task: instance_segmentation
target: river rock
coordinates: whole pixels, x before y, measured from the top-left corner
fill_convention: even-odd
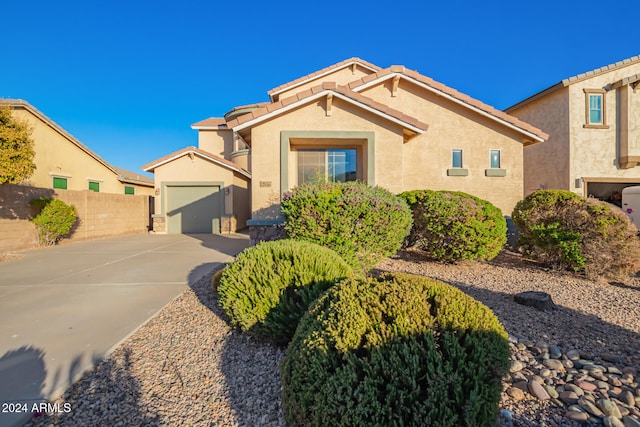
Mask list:
[[[615,403],[608,399],[600,399],[597,403],[598,408],[606,415],[621,419],[622,415],[619,409]]]
[[[549,400],[550,398],[549,394],[547,392],[541,384],[535,381],[530,381],[528,384],[528,388],[530,393],[534,396],[540,400]]]

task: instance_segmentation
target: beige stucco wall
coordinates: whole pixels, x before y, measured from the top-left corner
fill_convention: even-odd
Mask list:
[[[230,130],[214,130],[202,129],[198,131],[198,147],[203,150],[224,158],[228,158],[229,154],[233,152],[233,132]]]
[[[317,86],[323,82],[335,82],[340,85],[344,85],[373,73],[374,72],[357,64],[355,71],[353,70],[351,66],[331,71],[325,75],[322,75],[308,81],[303,84],[289,88],[278,94],[279,99],[281,100],[313,87]]]
[[[567,87],[555,90],[510,113],[549,133],[550,137],[544,144],[525,148],[525,193],[538,189],[540,183],[547,189],[561,189],[573,191],[586,197],[586,186],[579,183],[583,177],[586,181],[605,181],[632,182],[640,180],[640,166],[627,169],[620,168],[618,161],[621,131],[626,131],[629,141],[630,155],[640,156],[640,93],[624,88],[609,90],[608,85],[640,73],[640,64],[632,64],[573,83]],[[607,89],[605,99],[606,129],[586,127],[585,89]],[[624,103],[629,114],[627,122],[623,121],[623,128],[618,127],[621,122],[618,116],[620,103]]]
[[[324,132],[357,131],[374,133],[375,148],[374,161],[375,177],[366,179],[395,193],[415,189],[441,189],[463,191],[490,201],[502,210],[505,215],[510,215],[514,206],[523,196],[523,167],[521,134],[458,105],[415,87],[403,87],[393,99],[384,87],[373,87],[364,94],[429,123],[429,129],[423,134],[403,143],[402,127],[333,96],[331,116],[326,115],[326,97],[256,126],[252,130],[252,207],[254,219],[266,219],[279,218],[279,203],[281,190],[288,190],[295,185],[296,152],[289,152],[289,188],[280,189],[280,131],[317,131],[320,136]],[[464,167],[468,169],[468,176],[448,176],[447,171],[451,166],[451,151],[454,147],[464,149]],[[502,169],[506,170],[505,177],[489,177],[484,174],[490,164],[489,155],[492,148],[501,150]]]
[[[428,131],[411,139],[402,145],[402,153],[403,191],[418,189],[447,190],[463,191],[491,202],[502,210],[504,215],[510,215],[515,204],[523,197],[523,178],[522,135],[505,126],[409,82],[401,80],[396,95],[391,97],[391,81],[369,88],[361,93],[365,95],[421,120],[429,125]],[[452,149],[463,149],[463,168],[468,170],[468,176],[448,176],[447,170],[451,168],[452,158]],[[501,169],[506,170],[506,176],[486,176],[486,169],[490,168],[490,150],[501,150]]]
[[[100,192],[120,194],[124,194],[124,185],[135,187],[135,195],[153,195],[153,187],[119,182],[115,173],[106,166],[76,145],[65,136],[22,106],[12,106],[12,112],[15,117],[28,121],[33,131],[31,136],[34,142],[36,170],[31,178],[23,184],[37,187],[52,188],[54,175],[68,179],[68,190],[88,190],[90,180],[100,182]]]
[[[539,128],[549,134],[549,138],[545,142],[524,147],[524,191],[527,195],[539,189],[555,189],[570,190],[570,121],[568,104],[569,98],[569,89],[562,89],[554,92],[545,97],[532,102],[513,112],[511,114]],[[584,118],[584,103],[581,110]]]
[[[628,169],[619,168],[617,160],[619,139],[618,128],[618,116],[619,91],[615,90],[607,91],[605,96],[606,108],[605,112],[607,129],[585,128],[585,96],[584,89],[601,89],[614,82],[640,73],[640,64],[636,64],[603,74],[569,85],[571,117],[571,169],[570,190],[575,191],[582,195],[583,189],[575,189],[575,178],[587,177],[591,179],[600,177],[626,179],[640,179],[640,167],[635,167]],[[631,116],[628,124],[630,145],[637,148],[640,143],[640,93],[630,90],[628,99]],[[635,155],[640,155],[635,149]]]
[[[385,187],[396,194],[402,191],[402,130],[399,126],[334,97],[330,116],[326,116],[326,97],[255,126],[251,131],[252,151],[252,219],[271,219],[280,218],[280,210],[279,206],[281,190],[286,191],[294,187],[296,183],[293,179],[289,179],[289,188],[280,189],[280,139],[281,131],[300,131],[335,132],[347,131],[358,132],[375,132],[375,183]],[[291,156],[289,164],[292,171],[296,164]]]
[[[221,183],[224,193],[224,214],[229,216],[235,213],[238,219],[238,228],[243,228],[249,215],[248,200],[248,178],[236,173],[229,169],[195,155],[192,157],[185,155],[173,161],[160,166],[155,169],[155,185],[158,190],[158,194],[155,198],[155,216],[164,216],[166,212],[166,202],[163,198],[163,185],[180,182],[187,184],[208,182],[215,183]]]

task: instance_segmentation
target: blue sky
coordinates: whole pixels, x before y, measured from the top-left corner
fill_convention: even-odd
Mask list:
[[[6,1],[0,13],[1,43],[0,98],[25,99],[112,164],[135,171],[148,162],[186,146],[197,145],[197,134],[189,125],[209,117],[220,117],[234,106],[267,101],[267,90],[355,55],[379,66],[404,65],[501,110],[563,79],[640,54],[637,18],[637,0],[631,1],[484,1],[400,1],[391,2],[330,0],[321,2],[265,1],[224,2],[187,0],[179,1],[92,0],[76,1]]]

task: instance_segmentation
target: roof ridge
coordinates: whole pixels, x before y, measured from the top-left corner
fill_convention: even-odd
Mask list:
[[[25,100],[19,99],[12,99],[0,98],[0,105],[21,106],[31,111],[31,113],[37,117],[63,136],[68,139],[79,148],[84,151],[119,177],[120,176],[124,176],[117,170],[120,169],[125,170],[109,163],[94,151],[65,129],[34,106]]]
[[[561,81],[565,86],[569,85],[582,80],[586,78],[601,74],[610,71],[617,69],[640,62],[640,55],[636,55],[631,57],[591,70],[566,78]]]
[[[376,71],[381,69],[381,67],[357,57],[352,57],[339,62],[296,79],[269,90],[267,93],[270,97],[275,93],[283,91],[284,89],[298,85],[305,81],[310,80],[314,78],[327,73],[330,71],[355,63],[362,65]]]

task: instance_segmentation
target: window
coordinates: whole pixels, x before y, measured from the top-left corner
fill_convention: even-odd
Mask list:
[[[455,149],[453,150],[452,151],[452,167],[455,168],[462,168],[462,150],[460,149]]]
[[[56,189],[65,189],[65,191],[68,187],[68,180],[67,178],[59,177],[53,177],[53,188]]]
[[[490,150],[490,168],[500,168],[500,150]]]
[[[602,95],[598,94],[589,94],[589,124],[602,124]]]
[[[99,192],[100,190],[100,183],[96,181],[89,181],[89,189],[90,191]]]
[[[135,193],[135,187],[131,186],[124,186],[124,194],[130,195],[134,195]]]
[[[319,182],[323,181],[334,182],[341,182],[354,181],[358,179],[357,172],[356,149],[350,149],[339,148],[335,149],[298,149],[298,184],[310,182]]]
[[[605,91],[600,89],[585,89],[585,123],[586,121],[585,127],[608,128],[606,125],[605,96]]]

